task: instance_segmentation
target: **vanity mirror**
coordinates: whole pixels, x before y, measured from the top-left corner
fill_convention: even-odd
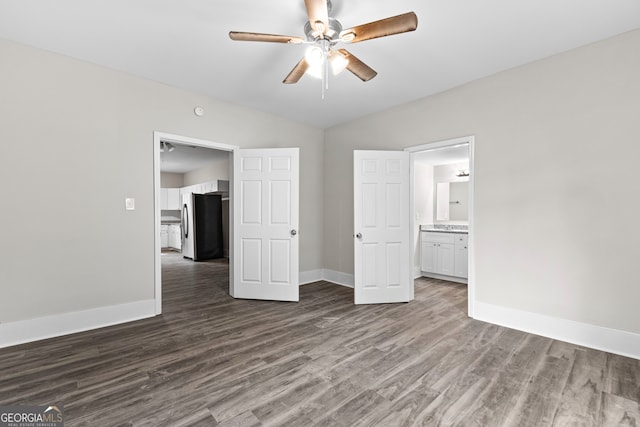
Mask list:
[[[468,181],[460,181],[458,182],[442,182],[436,183],[435,196],[436,194],[436,221],[468,221]]]

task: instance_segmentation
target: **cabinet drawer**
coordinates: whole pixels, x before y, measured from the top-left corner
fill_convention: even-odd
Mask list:
[[[423,231],[421,234],[422,241],[428,242],[439,243],[454,243],[455,234],[449,233],[427,232]]]
[[[468,234],[455,234],[455,243],[456,245],[467,246],[468,244]]]

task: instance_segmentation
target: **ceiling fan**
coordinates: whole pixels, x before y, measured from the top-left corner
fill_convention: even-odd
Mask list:
[[[417,17],[415,13],[411,12],[360,25],[343,30],[342,26],[339,21],[328,16],[331,10],[331,0],[304,0],[309,20],[304,27],[305,37],[233,31],[229,33],[230,39],[238,41],[253,41],[310,45],[305,55],[285,78],[282,83],[289,84],[297,83],[305,73],[322,78],[325,83],[323,87],[323,95],[330,67],[334,75],[346,69],[363,81],[368,81],[376,76],[377,72],[343,48],[337,49],[333,48],[339,43],[355,43],[381,37],[412,31],[417,28]]]

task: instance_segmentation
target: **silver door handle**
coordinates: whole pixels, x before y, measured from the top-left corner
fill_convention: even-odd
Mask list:
[[[362,239],[362,235],[361,233],[357,233],[355,237],[358,239]]]
[[[291,236],[295,236],[297,235],[297,231],[294,229],[293,228],[290,232]]]

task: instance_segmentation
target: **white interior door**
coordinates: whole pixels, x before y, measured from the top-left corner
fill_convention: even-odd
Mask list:
[[[354,261],[355,304],[406,302],[411,299],[413,283],[411,276],[411,264],[409,214],[409,153],[389,151],[365,151],[355,150],[354,155]]]
[[[233,248],[234,260],[232,280],[231,295],[236,298],[289,301],[299,301],[299,246],[298,241],[299,205],[299,148],[278,148],[276,149],[243,149],[235,151],[233,170]]]

